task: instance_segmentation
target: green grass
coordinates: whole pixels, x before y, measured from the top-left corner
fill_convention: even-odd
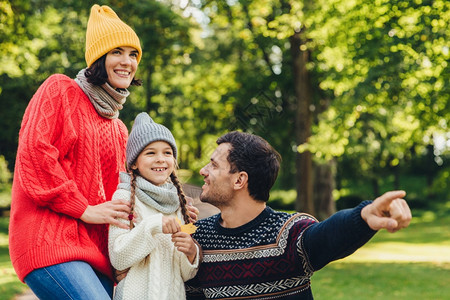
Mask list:
[[[394,234],[382,230],[367,244],[347,258],[332,263],[315,273],[312,278],[312,289],[316,300],[329,299],[359,299],[363,300],[376,299],[431,299],[435,300],[444,299],[449,299],[450,291],[450,231],[448,230],[450,222],[450,215],[445,215],[437,218],[436,213],[426,212],[414,218],[412,223],[409,227]]]
[[[383,230],[378,233],[374,237],[369,244],[393,241],[414,244],[430,244],[437,245],[441,244],[446,245],[450,245],[450,232],[449,228],[450,220],[450,210],[445,211],[442,207],[437,212],[427,211],[412,211],[413,218],[409,227],[406,228],[393,234]]]
[[[1,217],[0,220],[0,291],[1,299],[13,299],[17,295],[23,292],[27,289],[27,286],[21,282],[17,277],[10,260],[8,248],[8,230],[9,218]]]
[[[360,300],[369,299],[381,299],[385,300],[394,299],[399,300],[428,299],[432,300],[449,299],[450,291],[450,263],[445,265],[439,265],[420,263],[338,263],[334,262],[323,269],[315,273],[312,278],[312,288],[315,300],[331,299],[336,300],[343,299],[341,300],[356,299]]]

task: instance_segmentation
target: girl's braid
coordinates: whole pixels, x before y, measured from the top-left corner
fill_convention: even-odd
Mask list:
[[[186,224],[190,223],[188,213],[187,215],[186,203],[187,205],[186,196],[182,188],[182,186],[178,178],[175,173],[176,172],[172,172],[170,176],[172,182],[177,189],[179,197],[181,210],[184,220]]]
[[[132,171],[131,174],[131,184],[130,182],[131,188],[130,202],[131,204],[131,210],[129,218],[130,220],[130,227],[131,229],[134,228],[133,218],[132,217],[134,213],[135,203],[135,195],[136,181],[137,175],[135,171]]]

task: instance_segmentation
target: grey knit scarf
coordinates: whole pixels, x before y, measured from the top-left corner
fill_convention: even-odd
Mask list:
[[[122,109],[127,97],[130,93],[127,89],[119,90],[114,89],[112,86],[106,83],[101,86],[94,85],[88,82],[85,73],[86,69],[82,69],[77,75],[75,80],[82,90],[86,94],[98,113],[102,116],[109,119],[113,119],[118,118],[119,114],[119,110]]]
[[[163,213],[168,214],[175,212],[180,206],[179,199],[176,187],[171,183],[166,183],[160,186],[156,186],[149,182],[139,175],[136,179],[136,184],[135,193],[138,199],[145,204],[150,206]],[[119,189],[123,189],[131,191],[131,175],[122,171],[119,175],[120,178],[120,182],[118,186]]]

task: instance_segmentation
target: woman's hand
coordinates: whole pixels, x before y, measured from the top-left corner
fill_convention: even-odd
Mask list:
[[[195,245],[194,241],[190,235],[181,231],[176,233],[172,234],[172,241],[177,249],[179,251],[185,254],[190,262],[192,264],[193,264],[197,254],[197,248]]]
[[[104,203],[93,206],[89,205],[83,214],[80,219],[85,223],[94,224],[109,224],[114,225],[120,228],[126,229],[130,229],[129,225],[122,222],[118,219],[123,219],[128,220],[128,217],[131,211],[131,205],[129,201],[125,200],[115,199],[117,200],[108,201]]]
[[[114,278],[116,281],[118,283],[126,277],[130,268],[128,268],[126,269],[121,271],[114,269],[113,268],[114,272]]]
[[[199,210],[194,206],[193,205],[193,200],[191,197],[187,196],[186,195],[186,199],[187,205],[186,204],[187,213],[189,217],[190,223],[194,223],[198,221]]]

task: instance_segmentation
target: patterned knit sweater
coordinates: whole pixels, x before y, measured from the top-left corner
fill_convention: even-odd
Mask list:
[[[89,205],[95,205],[110,200],[117,186],[120,171],[124,171],[125,149],[128,132],[126,126],[118,119],[107,119],[100,116],[75,81],[63,75],[57,74],[50,77],[42,84],[31,100],[25,112],[21,125],[12,192],[11,215],[9,233],[9,247],[11,260],[19,279],[23,281],[26,275],[35,269],[68,261],[79,260],[87,262],[98,271],[113,278],[107,250],[107,225],[86,224],[79,219]]]
[[[256,218],[243,226],[231,229],[222,227],[219,223],[220,214],[196,222],[198,229],[193,236],[203,248],[203,260],[196,277],[186,283],[187,299],[313,299],[310,284],[310,279],[313,273],[332,261],[349,255],[369,240],[375,234],[360,217],[360,210],[369,202],[364,202],[354,209],[341,211],[322,222],[318,222],[308,214],[289,214],[275,211],[268,207]]]
[[[192,265],[185,254],[178,251],[171,240],[171,234],[162,234],[162,214],[150,206],[143,203],[136,196],[135,205],[135,210],[138,217],[136,226],[131,230],[122,229],[115,226],[110,226],[109,235],[109,248],[112,265],[119,270],[130,268],[126,277],[120,281],[115,290],[114,300],[125,299],[185,300],[185,291],[184,282],[195,276],[199,263],[198,247],[196,259]],[[113,199],[130,199],[130,191],[119,189],[113,194]],[[183,220],[181,210],[179,209],[170,215]]]

